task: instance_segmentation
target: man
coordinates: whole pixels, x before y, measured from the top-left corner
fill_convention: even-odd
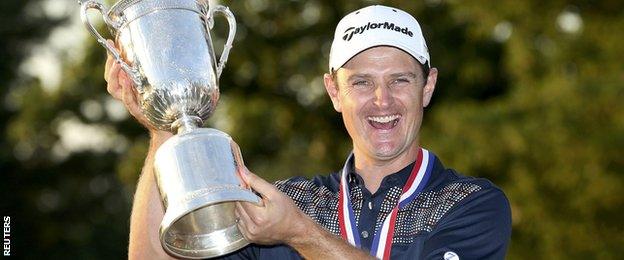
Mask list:
[[[225,257],[235,259],[357,259],[379,258],[406,259],[503,259],[511,231],[509,204],[502,191],[486,180],[466,177],[444,167],[434,154],[420,147],[419,139],[424,107],[428,105],[435,88],[438,70],[430,67],[429,53],[418,22],[406,12],[386,6],[370,6],[348,14],[338,23],[331,49],[328,74],[324,76],[325,87],[336,111],[340,113],[353,144],[353,150],[341,171],[309,180],[299,177],[277,182],[275,186],[246,170],[243,176],[246,182],[263,197],[263,206],[246,203],[237,204],[238,225],[244,236],[255,244]],[[139,111],[130,80],[109,57],[105,74],[109,92],[116,98],[122,100],[133,116],[151,131],[150,147],[143,172],[138,184],[131,220],[129,258],[167,258],[158,241],[158,228],[163,212],[153,174],[153,153],[172,134],[151,128]]]

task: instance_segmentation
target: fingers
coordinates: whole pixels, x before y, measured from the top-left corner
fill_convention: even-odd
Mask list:
[[[104,77],[107,82],[107,90],[114,98],[122,101],[132,115],[136,118],[139,116],[138,101],[137,103],[136,91],[133,86],[133,82],[129,78],[127,74],[123,70],[121,65],[109,54],[108,54],[105,68]],[[115,46],[114,42],[110,39],[106,41],[110,46]]]
[[[134,88],[134,82],[124,70],[122,64],[108,53],[104,73],[104,78],[107,83],[107,90],[112,97],[123,102],[124,105],[128,111],[137,121],[148,129],[148,130],[158,132],[158,131],[149,121],[149,119],[141,112],[139,92]],[[116,47],[116,46],[112,40],[107,40],[108,45]]]
[[[107,52],[107,60],[105,70],[105,79],[107,75],[108,75],[107,70],[112,64],[113,59],[109,52]],[[107,38],[107,43],[113,45],[114,42],[112,40],[108,39]]]
[[[116,99],[121,100],[122,98],[121,86],[118,81],[119,79],[118,75],[121,68],[121,66],[113,61],[111,68],[109,69],[107,77],[105,78],[107,82],[107,91]]]
[[[238,222],[244,224],[242,225],[247,226],[250,224],[255,223],[249,215],[243,204],[246,202],[236,202],[236,208],[235,213],[236,217],[240,220]]]
[[[230,143],[232,151],[236,165],[237,170],[235,175],[241,186],[242,187],[246,189],[250,189],[248,185],[242,176],[243,175],[245,174],[244,171],[248,171],[245,166],[243,162],[243,159],[240,150],[240,148],[236,142],[230,139]]]
[[[253,235],[256,230],[256,225],[251,218],[242,204],[245,202],[237,202],[236,205],[235,215],[237,218],[237,226],[241,233],[246,239],[250,241],[254,241],[255,236]]]
[[[126,72],[122,68],[118,61],[117,61],[109,54],[108,54],[105,68],[104,77],[107,83],[107,91],[115,98],[119,100],[123,99],[124,93],[128,87],[133,87],[133,82],[129,78]],[[114,42],[110,39],[106,41],[110,46],[115,46]]]
[[[121,87],[119,83],[119,74],[121,67],[114,59],[109,53],[107,57],[104,75],[104,78],[107,83],[107,90],[115,99],[122,100],[123,94],[121,91]],[[109,44],[113,44],[111,40],[107,40]]]
[[[245,167],[243,170],[243,172],[242,176],[245,182],[254,190],[260,193],[265,197],[267,198],[271,198],[273,194],[277,191],[276,187],[272,184],[266,181],[258,176],[254,174]]]
[[[107,58],[104,73],[104,78],[108,83],[109,74],[114,62],[113,58],[107,51]]]
[[[133,85],[127,84],[122,84],[121,87],[122,96],[122,100],[124,104],[128,109],[131,114],[136,118],[140,117],[140,112],[138,109],[137,94],[135,88],[131,86]],[[123,81],[123,79],[120,80]]]
[[[113,57],[111,56],[109,52],[107,52],[107,58],[104,73],[104,79],[108,82],[111,77],[111,70],[112,70],[115,63],[115,61]],[[110,44],[112,44],[112,39],[111,41],[110,39],[106,41]]]

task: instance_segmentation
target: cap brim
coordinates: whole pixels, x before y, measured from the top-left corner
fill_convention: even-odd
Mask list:
[[[342,61],[340,65],[332,66],[331,70],[334,71],[345,65],[349,61],[359,54],[369,49],[376,47],[385,46],[390,47],[394,47],[403,51],[411,56],[418,61],[421,65],[429,67],[428,59],[424,56],[415,51],[401,43],[396,42],[391,45],[388,44],[388,40],[382,39],[377,40],[369,43],[363,46],[349,50],[350,51],[345,54],[341,56],[346,57],[350,57],[343,61]]]

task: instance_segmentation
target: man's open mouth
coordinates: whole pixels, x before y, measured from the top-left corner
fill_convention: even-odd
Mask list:
[[[373,116],[366,117],[369,123],[373,128],[383,130],[387,130],[391,129],[395,126],[396,126],[399,121],[402,115],[398,114],[392,114],[394,115]]]

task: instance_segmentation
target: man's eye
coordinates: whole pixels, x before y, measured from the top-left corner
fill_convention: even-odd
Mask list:
[[[357,80],[359,81],[354,81],[353,84],[355,86],[368,86],[369,84],[369,82],[365,80]]]
[[[407,78],[398,78],[394,80],[394,83],[402,84],[403,83],[410,83],[410,80]]]

